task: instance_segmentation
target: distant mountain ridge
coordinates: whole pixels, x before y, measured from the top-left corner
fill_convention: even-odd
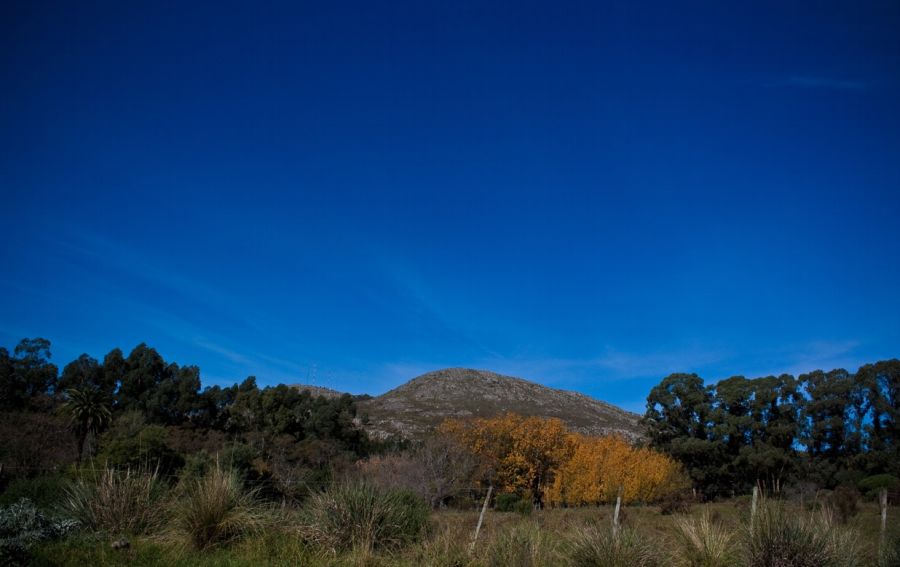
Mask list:
[[[632,440],[642,437],[638,415],[580,393],[547,387],[533,382],[488,371],[462,368],[449,368],[424,374],[380,396],[359,402],[359,414],[368,416],[367,430],[372,437],[383,438],[397,435],[408,438],[416,438],[426,434],[447,418],[490,417],[510,412],[526,416],[552,417],[562,419],[571,430],[592,435],[618,434]]]

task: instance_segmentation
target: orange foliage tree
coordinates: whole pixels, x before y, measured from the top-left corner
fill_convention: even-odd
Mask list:
[[[569,459],[572,451],[571,438],[562,420],[525,417],[510,413],[502,416],[488,419],[480,418],[469,420],[447,420],[439,428],[439,433],[452,436],[472,451],[481,463],[481,475],[485,482],[491,483],[501,491],[512,492],[530,496],[535,505],[542,506],[544,493],[552,485],[554,472]]]
[[[554,481],[549,493],[549,500],[555,504],[580,505],[613,502],[621,489],[624,502],[654,502],[673,492],[688,487],[688,482],[680,465],[668,456],[651,449],[634,447],[625,440],[617,436],[597,437],[574,434],[573,439],[574,450],[571,458],[555,471]]]
[[[498,490],[530,496],[535,504],[541,507],[547,499],[553,505],[575,505],[596,504],[613,501],[621,488],[624,502],[651,502],[688,485],[679,463],[667,456],[651,449],[634,447],[620,437],[596,437],[569,432],[561,420],[519,416],[511,413],[496,418],[464,420],[447,420],[439,428],[439,433],[454,438],[473,453],[481,464],[480,474],[483,482],[492,483]]]

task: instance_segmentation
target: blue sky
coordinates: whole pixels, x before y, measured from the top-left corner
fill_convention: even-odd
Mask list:
[[[263,384],[309,381],[353,392],[380,393],[424,371],[449,366],[485,368],[579,391],[638,410],[650,387],[671,371],[695,371],[709,379],[857,365],[900,355],[900,5],[896,2],[774,3],[494,3],[478,2],[211,4],[5,2],[0,9],[0,180],[3,207],[0,285],[0,343],[10,348],[23,336],[47,336],[60,365],[84,352],[97,356],[146,341],[171,360],[200,365],[204,384],[230,383],[255,374]]]

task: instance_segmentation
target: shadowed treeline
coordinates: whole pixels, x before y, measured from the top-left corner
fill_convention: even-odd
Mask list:
[[[829,372],[818,370],[795,377],[787,374],[753,379],[735,376],[707,386],[697,374],[671,374],[650,392],[643,422],[652,445],[672,455],[685,465],[696,487],[712,497],[744,492],[759,482],[776,492],[787,484],[831,488],[840,484],[856,484],[875,475],[900,475],[900,360],[892,359],[862,366],[854,374],[840,368]]]

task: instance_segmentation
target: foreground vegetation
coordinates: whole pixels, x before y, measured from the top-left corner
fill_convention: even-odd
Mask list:
[[[760,565],[841,567],[899,565],[897,555],[877,555],[879,518],[875,506],[867,503],[847,525],[839,525],[825,514],[802,510],[796,505],[762,504],[755,534],[751,537],[746,503],[730,501],[698,506],[686,514],[662,515],[657,507],[627,507],[622,528],[614,538],[611,526],[612,506],[536,511],[527,515],[488,511],[476,546],[470,547],[479,511],[441,511],[432,513],[426,526],[413,527],[414,539],[399,545],[393,535],[386,538],[388,545],[360,541],[354,546],[334,548],[304,534],[305,511],[282,512],[276,524],[232,543],[205,549],[179,545],[163,534],[149,534],[129,538],[129,548],[113,550],[108,539],[88,534],[40,544],[33,549],[34,565],[246,565],[379,566],[605,566],[755,566]],[[890,538],[900,538],[899,526],[891,526]]]

